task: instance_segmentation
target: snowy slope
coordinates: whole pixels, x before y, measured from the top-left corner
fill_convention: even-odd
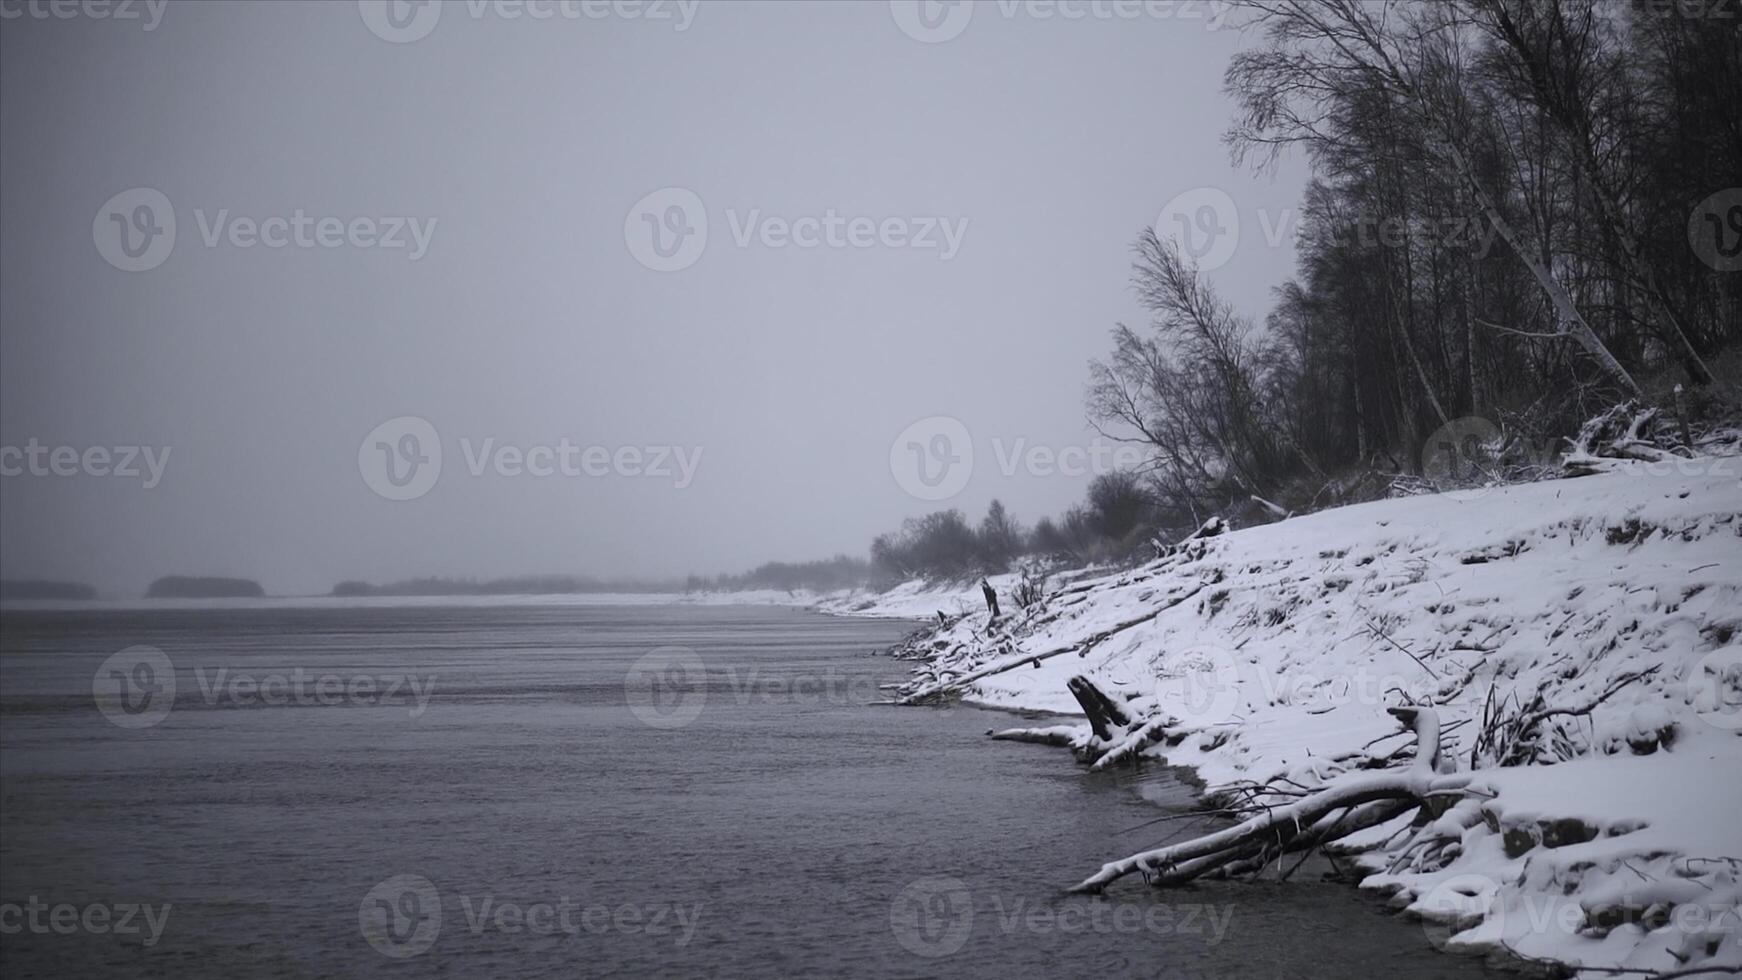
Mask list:
[[[1485,710],[1524,715],[1539,695],[1542,708],[1592,709],[1555,717],[1505,767],[1487,746],[1470,793],[1425,834],[1412,833],[1406,819],[1362,834],[1368,886],[1397,892],[1397,902],[1446,925],[1429,928],[1449,949],[1492,949],[1596,967],[1676,968],[1684,963],[1742,963],[1737,917],[1742,843],[1742,463],[1729,457],[1676,464],[1623,464],[1603,475],[1488,490],[1379,501],[1232,533],[1136,570],[1057,591],[1046,604],[989,628],[983,611],[970,614],[926,641],[927,660],[909,693],[953,693],[989,705],[1081,715],[1065,681],[1081,673],[1166,732],[1146,753],[1195,768],[1212,788],[1285,775],[1306,787],[1409,744],[1386,707],[1406,703],[1435,705],[1446,732],[1442,768],[1470,769]]]

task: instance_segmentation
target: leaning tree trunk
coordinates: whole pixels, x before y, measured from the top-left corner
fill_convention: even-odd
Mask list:
[[[1576,164],[1588,183],[1602,219],[1620,247],[1625,263],[1672,346],[1677,348],[1692,381],[1703,386],[1714,379],[1691,339],[1624,216],[1617,195],[1612,193],[1594,149],[1588,117],[1580,100],[1556,88],[1551,81],[1555,69],[1549,62],[1549,56],[1530,43],[1503,5],[1490,2],[1481,4],[1491,17],[1503,41],[1522,63],[1535,100],[1563,134]]]
[[[1559,329],[1578,343],[1597,360],[1607,374],[1624,385],[1630,394],[1641,397],[1642,392],[1637,383],[1603,343],[1578,310],[1572,296],[1554,277],[1551,270],[1524,243],[1479,182],[1476,172],[1465,154],[1448,139],[1449,150],[1463,176],[1469,183],[1482,213],[1493,225],[1496,231],[1525,265],[1547,295],[1555,311]]]

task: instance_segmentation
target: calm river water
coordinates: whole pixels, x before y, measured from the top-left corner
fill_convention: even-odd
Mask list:
[[[1307,880],[1155,892],[1133,883],[1097,900],[1059,891],[1102,862],[1163,837],[1172,825],[1130,829],[1192,799],[1163,772],[1087,774],[1058,749],[985,740],[1012,717],[968,708],[900,709],[867,705],[905,666],[872,653],[905,627],[779,609],[513,604],[504,605],[17,611],[0,613],[0,972],[7,977],[346,977],[809,976],[1472,977],[1477,964],[1432,951],[1423,930],[1346,887]]]

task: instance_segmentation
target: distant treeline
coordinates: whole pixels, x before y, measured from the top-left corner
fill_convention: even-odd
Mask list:
[[[96,597],[96,590],[86,583],[43,580],[2,580],[0,584],[0,600],[90,600]]]
[[[404,580],[379,585],[357,580],[342,581],[334,587],[331,594],[335,596],[441,596],[464,595],[541,595],[595,593],[658,593],[679,591],[681,587],[673,581],[610,581],[581,576],[559,575],[509,577],[485,580],[427,577]]]
[[[247,579],[216,577],[176,576],[165,576],[151,582],[146,594],[147,598],[231,598],[264,596],[265,592],[257,582]]]
[[[1147,554],[1149,539],[1179,524],[1182,516],[1162,504],[1151,485],[1136,473],[1116,471],[1100,475],[1091,483],[1084,500],[1057,518],[1043,518],[1029,529],[994,499],[978,525],[970,525],[961,511],[952,509],[906,520],[899,531],[878,536],[871,544],[871,584],[882,588],[908,579],[955,580],[1008,571],[1019,558],[1035,557],[1056,565],[1083,565],[1095,562],[1126,560],[1136,554]]]
[[[1125,560],[1150,554],[1148,542],[1158,534],[1169,540],[1191,529],[1192,517],[1165,506],[1150,483],[1137,473],[1113,470],[1091,482],[1084,500],[1057,518],[1042,518],[1030,529],[1010,514],[1001,501],[993,500],[978,525],[971,524],[960,510],[950,509],[906,520],[899,530],[876,537],[870,546],[870,560],[846,555],[806,563],[770,562],[738,575],[689,576],[688,591],[809,590],[821,592],[864,587],[886,589],[907,580],[955,581],[1008,572],[1020,559],[1033,558],[1056,567]]]
[[[796,563],[768,562],[750,571],[736,575],[703,576],[691,575],[686,582],[686,591],[730,591],[768,589],[788,591],[803,589],[827,591],[864,586],[871,580],[871,564],[864,559],[845,555],[837,555],[830,559]]]

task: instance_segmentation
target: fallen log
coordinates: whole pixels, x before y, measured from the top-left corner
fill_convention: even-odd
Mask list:
[[[1072,747],[1078,729],[1073,726],[1055,726],[1048,728],[1003,730],[990,733],[990,738],[997,740],[1016,741],[1062,747]]]
[[[1115,744],[1107,747],[1093,763],[1092,768],[1099,771],[1133,756],[1165,736],[1167,723],[1174,719],[1168,718],[1155,718],[1137,727]]]
[[[1442,795],[1461,793],[1471,780],[1471,773],[1440,775],[1440,727],[1437,713],[1430,708],[1398,707],[1389,712],[1414,731],[1418,749],[1408,770],[1349,774],[1292,803],[1272,807],[1233,826],[1198,838],[1149,850],[1104,865],[1100,870],[1069,890],[1074,893],[1099,893],[1110,883],[1135,872],[1157,885],[1181,884],[1230,865],[1261,866],[1278,855],[1324,845],[1384,817],[1389,819]],[[1332,816],[1340,811],[1363,814],[1357,822]]]

